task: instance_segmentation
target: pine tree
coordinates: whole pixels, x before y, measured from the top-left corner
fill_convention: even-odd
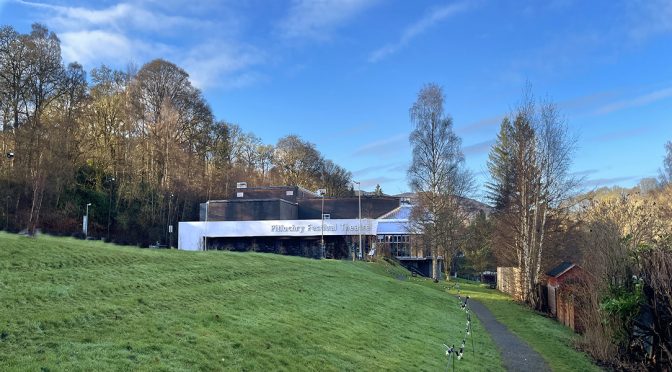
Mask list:
[[[495,145],[491,148],[487,164],[492,180],[486,183],[487,197],[495,208],[496,211],[501,211],[507,208],[510,202],[510,197],[514,187],[515,176],[512,164],[512,142],[513,128],[511,122],[508,117],[502,121]]]
[[[377,196],[383,196],[384,194],[382,190],[382,189],[379,184],[377,184],[375,190],[374,189],[374,194]]]

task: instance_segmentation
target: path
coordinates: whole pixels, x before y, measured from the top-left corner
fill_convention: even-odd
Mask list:
[[[469,307],[474,312],[485,329],[490,335],[500,351],[505,368],[510,371],[550,371],[549,367],[540,355],[535,351],[526,343],[517,336],[509,331],[504,325],[497,321],[491,311],[482,304],[470,298],[469,301]]]

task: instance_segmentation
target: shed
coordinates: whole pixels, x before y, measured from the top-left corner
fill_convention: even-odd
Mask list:
[[[547,272],[548,304],[550,314],[558,319],[562,323],[576,331],[581,329],[577,314],[577,307],[571,286],[575,281],[580,279],[583,273],[583,269],[574,263],[565,261],[556,266]]]

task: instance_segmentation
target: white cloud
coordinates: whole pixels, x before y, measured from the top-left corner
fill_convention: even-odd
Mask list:
[[[469,4],[462,2],[460,3],[455,3],[434,9],[427,14],[422,18],[404,29],[399,40],[393,43],[388,44],[372,52],[369,57],[369,62],[375,63],[395,53],[406,46],[414,39],[426,31],[433,26],[443,21],[448,18],[465,11],[469,8]]]
[[[132,41],[127,38],[122,34],[98,30],[81,30],[83,31],[65,32],[60,34],[62,53],[63,57],[66,62],[72,62],[76,61],[85,65],[89,65],[96,64],[100,61],[107,61],[107,63],[123,63],[129,61],[135,54]]]
[[[253,47],[240,44],[228,43],[216,40],[201,44],[191,49],[186,57],[181,60],[185,68],[190,74],[191,79],[195,86],[204,89],[217,85],[227,88],[239,88],[264,79],[261,74],[249,71],[250,67],[262,64],[266,58],[264,53]]]
[[[184,17],[193,8],[185,9],[185,2],[154,2],[150,1],[122,2],[102,8],[54,5],[40,2],[17,0],[20,4],[37,10],[42,20],[59,35],[64,62],[77,61],[89,69],[102,63],[121,69],[129,62],[141,64],[155,58],[164,58],[172,61],[189,72],[193,84],[202,89],[215,87],[236,88],[251,84],[264,79],[263,75],[250,69],[266,61],[264,54],[257,49],[244,43],[237,38],[239,25],[230,9],[224,9],[221,3],[208,4],[209,9],[198,9],[199,14],[217,11],[223,15],[215,22],[202,20],[200,16]],[[189,35],[194,31],[194,35],[207,35],[205,41]],[[165,37],[173,34],[180,34],[179,38]],[[199,4],[201,8],[207,5]]]
[[[672,86],[667,88],[661,89],[642,95],[636,97],[618,101],[604,105],[595,110],[594,114],[598,115],[602,115],[628,108],[643,106],[665,99],[672,97]]]
[[[288,16],[280,23],[279,27],[282,37],[293,39],[300,38],[318,40],[323,40],[328,39],[331,31],[345,22],[353,18],[361,12],[374,5],[379,0],[294,0],[290,8]]]
[[[643,1],[635,1],[629,4],[630,8],[628,12],[632,20],[632,24],[629,30],[630,37],[636,40],[640,41],[659,34],[672,32],[672,1],[668,0],[645,0]]]
[[[81,7],[73,7],[53,5],[44,3],[25,1],[19,3],[35,8],[42,9],[48,13],[53,27],[65,29],[79,29],[87,27],[111,27],[118,30],[129,27],[137,30],[152,31],[163,31],[177,29],[184,27],[200,27],[204,25],[202,21],[148,10],[133,4],[121,3],[102,9],[93,9]]]
[[[463,147],[462,150],[465,156],[477,155],[481,154],[488,153],[493,145],[497,142],[495,139],[488,140],[477,143]]]
[[[361,180],[361,187],[365,192],[367,188],[373,189],[377,185],[381,185],[381,187],[388,183],[391,183],[402,180],[404,178],[396,178],[385,176],[377,177],[366,179]]]
[[[360,147],[353,152],[353,156],[383,156],[398,153],[404,145],[408,146],[408,134],[400,134],[384,139],[375,141]]]

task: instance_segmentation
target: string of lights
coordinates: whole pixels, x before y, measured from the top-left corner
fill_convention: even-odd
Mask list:
[[[460,291],[459,284],[456,284],[458,302],[461,310],[466,313],[466,325],[463,337],[459,348],[456,348],[454,343],[450,346],[443,344],[445,350],[445,354],[448,359],[447,371],[452,363],[452,370],[455,371],[455,359],[460,360],[464,357],[466,342],[468,336],[471,340],[472,350],[475,354],[475,350],[473,336],[473,331],[471,317],[471,311],[468,304],[469,296],[462,298]]]

